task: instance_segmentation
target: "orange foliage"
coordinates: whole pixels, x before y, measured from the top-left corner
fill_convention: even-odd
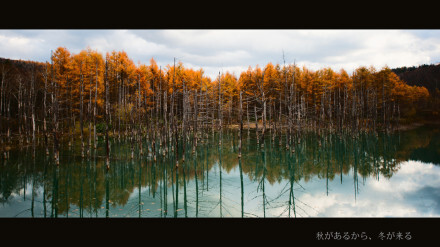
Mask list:
[[[80,88],[81,79],[83,82],[83,91],[84,105],[88,103],[90,90],[92,94],[92,104],[94,100],[95,81],[99,81],[97,91],[98,96],[97,103],[101,113],[103,107],[105,62],[108,63],[107,79],[109,84],[111,102],[118,103],[118,93],[121,87],[126,87],[130,101],[134,102],[140,93],[142,99],[146,98],[149,105],[154,104],[150,100],[150,96],[160,88],[168,91],[168,95],[172,94],[173,83],[176,91],[182,92],[184,82],[186,90],[196,91],[206,91],[213,97],[218,94],[218,84],[220,79],[223,104],[236,104],[240,89],[244,92],[243,97],[254,97],[260,100],[264,93],[265,100],[278,101],[284,100],[289,92],[291,85],[297,95],[305,97],[309,104],[319,107],[323,94],[340,96],[345,92],[367,92],[373,94],[378,98],[377,107],[381,107],[382,98],[404,105],[410,105],[418,101],[427,99],[429,94],[426,88],[408,85],[403,81],[386,66],[377,72],[375,68],[358,67],[351,76],[343,68],[338,72],[328,68],[312,71],[306,68],[292,65],[283,66],[269,63],[261,69],[258,65],[254,68],[249,66],[247,70],[240,73],[238,77],[227,71],[213,81],[204,75],[203,69],[196,70],[191,68],[185,68],[182,62],[160,68],[152,57],[149,65],[140,64],[136,66],[124,51],[113,51],[106,54],[105,59],[100,53],[89,48],[73,55],[66,48],[60,47],[53,53],[53,68],[55,82],[60,86],[60,97],[72,98],[75,107],[74,111],[78,111]]]

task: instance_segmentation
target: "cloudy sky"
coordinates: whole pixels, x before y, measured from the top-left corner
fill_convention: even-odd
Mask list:
[[[71,30],[58,30],[54,29],[46,30],[19,30],[9,29],[0,31],[0,57],[14,59],[41,61],[49,61],[50,52],[60,46],[65,47],[73,54],[89,47],[104,54],[109,51],[125,51],[135,63],[149,64],[149,59],[154,58],[161,67],[173,63],[173,58],[184,63],[184,67],[191,67],[196,69],[203,68],[207,76],[215,77],[221,71],[230,71],[239,76],[240,72],[245,70],[250,66],[265,66],[268,62],[283,64],[283,51],[286,63],[295,63],[313,70],[330,67],[336,70],[343,68],[349,72],[360,66],[373,66],[379,69],[387,65],[391,68],[405,66],[415,66],[423,64],[435,64],[440,62],[440,30],[390,30],[386,29],[370,30],[349,30],[345,29],[325,30],[256,29],[228,29],[224,30],[218,29],[208,30],[162,29],[148,30],[135,29],[127,30]]]

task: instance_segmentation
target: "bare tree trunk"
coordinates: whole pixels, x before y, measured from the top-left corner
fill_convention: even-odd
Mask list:
[[[219,146],[221,145],[222,137],[221,139],[222,131],[222,120],[221,97],[221,80],[220,71],[219,74],[218,91],[218,113],[219,125],[220,135],[219,142]]]
[[[162,76],[161,68],[160,66],[159,73],[159,87],[158,96],[159,100],[158,105],[159,109],[158,114],[158,119],[161,119],[163,116],[163,111],[162,106],[163,108],[162,97],[162,83],[161,78],[162,80],[161,74]],[[160,148],[162,148],[163,142],[163,131],[160,130],[165,127],[164,126],[163,124],[162,127],[159,128],[158,131],[160,133],[159,138],[159,144]]]
[[[240,96],[239,103],[239,119],[240,123],[239,136],[239,151],[238,158],[241,158],[242,154],[242,145],[243,127],[243,119],[242,114],[243,116],[242,101],[242,92],[240,89],[239,98]]]
[[[7,113],[8,119],[11,119],[10,108],[10,104],[11,98],[9,95],[8,98]],[[10,126],[8,123],[7,138],[7,139],[10,144],[11,140]]]
[[[285,104],[287,107],[288,112],[287,113],[287,120],[288,128],[286,131],[286,147],[285,145],[286,150],[289,150],[290,146],[290,141],[291,123],[292,119],[291,112],[292,114],[291,107],[292,107],[290,101],[290,91],[288,91],[288,87],[287,74],[286,68],[284,69],[285,79],[285,84],[284,88],[285,96]]]
[[[182,160],[183,164],[185,162],[186,144],[187,139],[186,135],[187,135],[186,131],[187,127],[187,113],[188,109],[187,104],[188,104],[187,99],[187,91],[185,87],[185,80],[182,80],[183,88],[182,87],[183,93],[183,107],[182,132],[182,141],[183,139],[182,146],[183,151],[182,156]]]
[[[141,104],[141,92],[140,79],[140,75],[138,75],[138,93],[137,98],[138,96],[137,105],[137,114],[138,118],[137,125],[139,126],[137,131],[139,136],[137,137],[138,139],[138,143],[140,151],[140,154],[142,157],[143,153],[142,141],[141,128],[140,112]]]
[[[156,106],[155,108],[153,104],[153,106],[151,110],[151,118],[153,122],[152,125],[153,132],[152,135],[152,144],[151,142],[153,155],[153,160],[156,161],[156,135],[157,117],[157,110],[154,109],[157,109],[157,105],[156,98],[157,100],[156,91],[156,87],[154,86],[155,78],[153,78],[151,86],[152,92],[152,101]],[[153,120],[153,109],[155,112],[155,117]]]
[[[177,168],[179,164],[178,159],[178,140],[177,125],[175,117],[174,109],[175,93],[175,73],[176,75],[175,66],[175,59],[174,57],[173,76],[173,88],[171,98],[171,113],[170,111],[171,117],[171,119],[172,131],[175,132],[171,134],[174,135],[174,143],[175,147],[174,148],[176,162],[176,166]]]
[[[44,140],[46,152],[46,155],[49,155],[48,142],[47,123],[46,124],[47,108],[46,104],[47,100],[47,92],[48,76],[48,72],[47,63],[45,64],[44,83],[44,87],[43,106],[43,124]]]
[[[92,109],[92,85],[93,79],[91,75],[90,74],[89,89],[89,97],[88,108],[88,112],[89,128],[88,129],[89,133],[88,146],[89,147],[87,152],[89,153],[87,154],[91,154],[91,149],[92,131],[92,118],[93,120],[92,114],[93,116]]]
[[[263,125],[262,138],[262,142],[261,147],[264,147],[264,141],[266,129],[266,100],[264,92],[263,93],[263,111],[262,115]]]
[[[34,69],[34,65],[32,66],[31,79],[31,92],[30,90],[31,96],[31,106],[30,104],[31,109],[32,129],[32,136],[33,152],[32,157],[35,158],[35,149],[36,141],[35,132],[36,128],[35,121],[35,86]]]
[[[0,90],[0,144],[3,144],[3,124],[2,126],[3,118],[3,112],[4,104],[3,104],[5,92],[4,86],[7,72],[5,68],[5,64],[3,62],[2,65],[2,74]]]
[[[348,89],[347,85],[345,85],[344,90],[344,98],[342,114],[342,121],[341,125],[343,129],[344,127],[346,115],[346,113],[348,106],[347,108],[348,100]]]
[[[378,109],[377,102],[377,92],[375,89],[374,94],[374,102],[373,104],[375,109],[374,110],[373,126],[373,130],[376,131],[376,122],[378,114],[377,113],[377,107]]]
[[[80,73],[81,78],[80,83],[80,123],[81,142],[81,156],[84,157],[84,132],[83,127],[84,129],[83,116],[83,100],[84,82],[84,76],[82,72],[83,62],[81,62]]]
[[[168,137],[169,131],[168,131],[169,129],[167,117],[167,100],[168,102],[167,95],[167,90],[164,90],[164,110],[163,114],[164,120],[164,129],[163,140],[164,144],[163,156],[165,156],[168,151],[167,139]]]
[[[333,107],[332,109],[332,91],[330,91],[329,104],[328,112],[330,124],[330,131],[334,130],[333,129],[333,122],[332,115],[333,117],[332,111]],[[333,93],[333,106],[336,107],[335,95],[337,94]]]
[[[385,99],[385,81],[383,77],[382,84],[382,102],[383,118],[383,127],[385,131],[386,129],[386,116]]]
[[[291,101],[290,99],[291,105],[291,118],[292,116],[290,131],[291,135],[293,135],[294,116],[295,115],[294,112],[296,101],[295,79],[296,71],[296,62],[294,59],[294,64],[293,68],[292,79],[290,94]],[[294,144],[291,150],[292,153],[295,152],[295,146]],[[299,136],[300,133],[300,129],[298,125],[297,132]],[[298,143],[300,139],[298,135]]]
[[[340,86],[338,86],[338,98],[337,96],[338,100],[337,111],[338,127],[337,125],[338,129],[338,132],[341,133],[342,127],[342,116],[341,109],[342,111],[341,103]]]
[[[282,126],[282,105],[281,101],[282,103],[281,96],[281,91],[280,89],[279,96],[279,111],[278,128],[278,134],[279,144],[277,145],[281,146],[282,144],[282,136],[281,132]]]
[[[2,75],[0,91],[0,145],[3,145],[4,140],[3,139],[3,120],[4,120],[3,116],[5,111],[6,103],[6,76],[9,71],[9,69],[6,69],[6,67],[5,63],[2,63],[1,69]],[[7,124],[8,126],[8,130],[9,128],[9,124]],[[9,118],[7,118],[8,120],[9,122]],[[6,153],[5,151],[5,155],[6,157]]]
[[[59,146],[58,139],[58,119],[57,121],[58,106],[57,84],[55,81],[54,74],[54,73],[53,57],[51,54],[52,66],[52,78],[51,76],[53,89],[52,100],[53,98],[52,105],[53,114],[52,125],[54,144],[54,156],[56,164],[59,165],[59,149],[58,144]]]
[[[160,113],[159,115],[160,109],[161,100],[160,85],[160,79],[158,83],[154,90],[155,102],[155,115],[154,130],[154,134],[153,138],[155,150],[153,157],[154,161],[156,161],[156,142],[159,142],[159,147],[157,151],[159,151],[160,145],[160,133],[159,128],[161,127],[157,126],[160,124],[159,118],[160,120]],[[160,73],[159,76],[160,78]]]
[[[74,141],[75,129],[75,118],[73,110],[73,94],[72,89],[73,83],[71,82],[70,81],[69,86],[70,99],[69,106],[70,115],[71,127],[69,128],[70,130],[70,135],[69,146],[73,145]]]
[[[94,128],[93,126],[94,132],[94,149],[97,149],[97,143],[96,128],[96,124],[97,106],[97,98],[98,80],[98,62],[96,62],[96,72],[95,89],[95,94],[94,107],[93,118],[93,122]]]
[[[325,116],[325,106],[324,108],[325,100],[325,89],[321,97],[321,113],[320,124],[320,128],[324,128]]]
[[[129,112],[127,113],[129,114],[130,122],[129,130],[127,131],[131,132],[129,137],[131,148],[131,159],[135,158],[134,157],[134,143],[135,139],[134,126],[134,113],[135,109],[131,108]],[[128,109],[126,110],[128,111]],[[129,86],[129,83],[128,84]]]
[[[195,153],[195,150],[197,146],[198,132],[198,91],[196,90],[194,97],[194,112],[193,117],[194,121],[193,126],[194,124],[193,144],[193,148],[192,153]]]
[[[109,119],[109,94],[108,75],[108,64],[106,59],[105,64],[105,73],[104,77],[105,97],[105,116],[106,126],[105,130],[106,150],[106,169],[108,170],[110,167],[110,154],[109,135],[108,136],[109,128],[109,124],[110,126]]]
[[[353,80],[353,84],[352,101],[352,110],[351,114],[352,118],[352,134],[356,133],[355,132],[356,124],[356,117],[357,119],[356,112],[356,93],[355,80]]]
[[[272,99],[270,99],[269,102],[269,117],[268,121],[269,125],[269,132],[270,132],[269,136],[272,137],[272,141],[276,140],[275,139],[275,131],[273,131],[273,130],[277,129],[273,126],[275,126],[272,116],[272,113],[274,105],[272,102]],[[271,133],[273,132],[273,134]]]
[[[127,136],[128,126],[126,112],[127,114],[127,110],[126,93],[127,95],[126,89],[124,77],[122,77],[122,106],[124,114],[123,124],[125,127],[125,129],[123,133],[123,137],[125,140]]]
[[[256,105],[254,105],[255,119],[256,132],[257,146],[259,143],[259,138],[258,123],[258,118]]]
[[[19,73],[18,82],[19,85],[18,90],[18,117],[19,139],[19,143],[21,147],[22,145],[22,131],[23,127],[22,118],[23,113],[22,106],[22,79],[20,74]]]
[[[249,116],[249,112],[248,108],[249,104],[248,98],[246,101],[246,109],[247,113],[246,111],[247,117],[247,127],[248,133],[249,135],[250,127]]]

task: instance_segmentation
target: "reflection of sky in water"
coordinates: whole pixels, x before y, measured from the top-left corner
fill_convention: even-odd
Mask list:
[[[297,195],[298,199],[303,202],[313,206],[318,211],[310,210],[306,211],[313,217],[431,217],[440,215],[440,167],[432,164],[428,164],[416,161],[401,162],[399,171],[389,179],[382,177],[378,179],[369,177],[365,181],[359,177],[358,186],[359,190],[355,198],[354,181],[351,173],[343,177],[343,184],[337,178],[329,182],[329,196],[326,195],[326,180],[314,180],[301,185],[307,190]]]
[[[325,178],[321,179],[314,177],[306,183],[302,180],[295,182],[293,189],[295,200],[296,217],[435,217],[440,216],[440,167],[416,161],[407,161],[400,164],[400,169],[389,179],[380,176],[378,180],[376,177],[359,178],[355,196],[355,184],[352,171],[342,177],[342,184],[339,176],[335,177],[332,181],[328,180],[328,192]],[[228,173],[222,170],[222,217],[241,217],[241,190],[239,169],[237,167]],[[271,185],[266,179],[264,192],[266,199],[265,212],[266,217],[288,217],[289,181],[285,180]],[[220,217],[220,191],[219,172],[218,167],[215,172],[210,172],[209,191],[203,190],[199,180],[199,216]],[[245,174],[243,178],[244,190],[243,194],[245,217],[264,217],[262,186],[258,187],[259,181],[251,181]],[[191,199],[188,203],[188,217],[195,216],[195,186],[193,180],[187,186],[187,196]],[[183,208],[183,191],[179,191],[180,204],[179,208]],[[293,204],[289,215],[294,218]],[[184,215],[181,210],[178,217]]]
[[[296,181],[293,187],[293,191],[295,198],[295,211],[297,217],[436,217],[440,216],[440,167],[432,164],[409,160],[399,164],[400,168],[390,179],[380,176],[363,178],[359,176],[355,196],[355,183],[352,170],[342,177],[342,184],[339,175],[328,182],[328,196],[327,192],[327,182],[325,178],[320,179],[315,176],[306,183],[302,180]],[[285,180],[270,185],[266,179],[264,192],[267,199],[265,207],[267,217],[288,217],[289,181]],[[233,170],[229,174],[222,172],[222,191],[223,205],[229,212],[233,212],[232,217],[241,217],[241,192],[239,172],[238,168]],[[259,181],[250,181],[248,177],[244,175],[244,205],[245,217],[263,217],[263,193],[262,188],[257,186]],[[211,176],[210,193],[205,193],[205,200],[213,202],[219,202],[219,177],[213,173]],[[216,206],[210,216],[218,217],[220,208],[215,204]],[[293,204],[289,216],[294,217]],[[228,217],[224,209],[222,217]]]
[[[28,188],[26,190],[22,189],[17,193],[12,193],[6,202],[0,203],[0,217],[26,217],[30,216],[29,206],[31,202],[32,190],[32,184],[28,184]],[[36,192],[39,194],[42,194],[42,188],[38,188]]]
[[[440,217],[440,167],[431,163],[426,163],[410,160],[399,164],[399,170],[389,179],[382,176],[363,178],[359,176],[357,183],[353,178],[353,170],[342,177],[342,183],[339,175],[328,181],[328,188],[326,178],[312,177],[307,183],[303,180],[296,181],[293,186],[293,191],[295,198],[295,211],[291,206],[290,217],[306,217]],[[241,207],[242,199],[240,173],[238,165],[228,173],[222,168],[221,179],[221,205],[220,201],[220,171],[217,165],[209,174],[209,185],[207,190],[207,181],[198,180],[198,217],[241,217]],[[284,180],[271,184],[265,179],[264,195],[267,201],[263,207],[263,189],[259,179],[251,181],[247,175],[243,174],[243,189],[244,217],[289,217],[289,205],[290,181]],[[165,217],[164,207],[161,195],[162,191],[158,189],[154,199],[148,187],[142,187],[139,194],[138,187],[134,189],[125,205],[120,205],[110,202],[109,217]],[[32,187],[29,183],[24,197],[24,191],[12,194],[8,201],[0,204],[0,217],[31,217],[31,208]],[[183,186],[179,187],[177,217],[196,217],[196,184],[194,178],[186,184],[186,212],[184,206],[184,200],[185,192]],[[34,211],[35,217],[43,217],[42,188],[36,188]],[[168,189],[166,217],[174,217],[173,193],[171,185]],[[71,205],[67,217],[79,217],[79,212],[77,206]],[[96,216],[105,217],[105,204],[101,204]],[[95,213],[85,209],[84,217],[95,217]],[[48,205],[47,217],[50,217],[50,205]],[[59,217],[66,217],[65,213]],[[355,184],[357,188],[355,195]]]
[[[114,164],[107,178],[100,159],[98,163],[70,161],[61,167],[57,173],[50,164],[44,171],[41,167],[26,166],[30,157],[15,154],[11,160],[1,166],[0,217],[33,217],[53,217],[52,205],[58,205],[57,217],[107,217],[137,217],[242,217],[242,202],[245,217],[329,217],[440,217],[440,167],[438,163],[438,132],[433,133],[428,128],[412,132],[406,132],[397,138],[348,139],[346,147],[334,142],[328,151],[316,149],[314,138],[304,139],[304,150],[297,153],[301,160],[290,170],[284,158],[284,150],[272,149],[262,156],[260,150],[251,149],[255,139],[245,142],[249,152],[242,160],[243,176],[241,180],[236,151],[230,150],[229,138],[223,142],[225,147],[220,158],[216,148],[203,154],[193,161],[181,165],[179,171],[179,188],[175,185],[176,174],[174,164],[160,163],[155,166],[148,163],[140,167],[136,161]],[[289,206],[290,184],[289,177],[292,173],[298,180],[293,183],[294,202]],[[325,162],[329,154],[335,161],[329,166]],[[354,169],[370,176],[364,177],[353,174]],[[329,175],[333,180],[326,180],[326,167],[330,167]],[[122,142],[120,153],[125,157],[125,146]],[[32,184],[36,184],[32,208]],[[43,179],[46,192],[46,201],[43,200]],[[393,161],[408,160],[394,166]],[[354,167],[353,157],[357,158],[358,166]],[[52,201],[52,193],[58,193],[56,199]],[[106,197],[110,199],[107,212]],[[221,157],[222,169],[218,166]],[[165,175],[167,185],[163,186]],[[312,157],[317,162],[309,162]],[[387,165],[381,166],[384,160]],[[177,209],[174,203],[178,201]]]

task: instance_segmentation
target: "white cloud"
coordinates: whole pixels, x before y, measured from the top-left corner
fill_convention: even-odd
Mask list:
[[[40,47],[44,40],[36,38],[31,38],[20,35],[9,35],[0,33],[0,57],[8,58],[13,59],[19,59],[28,60],[27,58],[28,54],[31,54],[40,51]]]
[[[367,66],[372,65],[378,68],[388,65],[390,67],[395,67],[416,65],[433,62],[432,56],[439,56],[440,45],[433,42],[433,40],[424,40],[414,35],[403,30],[376,30],[372,31],[356,31],[354,36],[361,45],[360,49],[357,49],[351,52],[346,53],[343,57],[338,57],[339,62],[344,63],[344,62],[355,61],[359,66],[363,65]]]
[[[287,63],[296,62],[314,70],[330,67],[336,70],[343,68],[349,72],[360,66],[373,66],[379,69],[386,65],[390,67],[410,66],[436,62],[440,62],[440,30],[425,30],[421,31],[407,30],[251,30],[243,30],[0,30],[0,56],[8,58],[45,61],[50,57],[50,51],[60,46],[67,47],[73,54],[89,46],[103,53],[114,50],[124,50],[134,62],[138,61],[147,64],[152,57],[161,65],[172,64],[174,56],[185,64],[204,68],[211,77],[215,77],[222,68],[242,68],[246,69],[250,66],[264,66],[269,62],[283,64],[283,51]],[[241,71],[234,71],[238,76]]]

